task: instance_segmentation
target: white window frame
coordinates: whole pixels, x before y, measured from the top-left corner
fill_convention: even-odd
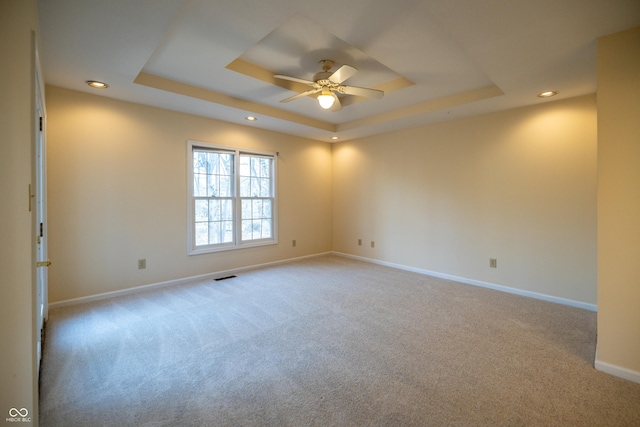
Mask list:
[[[278,153],[261,151],[225,146],[204,142],[188,140],[187,145],[187,248],[188,255],[193,255],[269,245],[278,244],[278,220],[277,216],[278,210],[277,183],[277,161]],[[195,232],[196,228],[195,213],[194,178],[193,151],[199,148],[206,150],[229,153],[234,155],[234,164],[232,190],[233,219],[234,231],[233,242],[196,246]],[[263,239],[242,240],[242,198],[239,193],[240,185],[240,155],[247,155],[271,158],[272,170],[271,190],[272,196],[272,237]]]

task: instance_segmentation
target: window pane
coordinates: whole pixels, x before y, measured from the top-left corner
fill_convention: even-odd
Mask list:
[[[271,205],[272,207],[271,200],[269,199],[265,199],[263,200],[262,213],[262,217],[265,218],[271,218],[272,216],[272,212]]]
[[[223,200],[221,200],[221,212],[220,216],[221,220],[230,221],[234,220],[233,219],[233,204],[231,200],[227,199]]]
[[[217,153],[213,153],[209,152],[208,154],[207,152],[207,172],[210,174],[218,174],[219,165],[219,154]]]
[[[252,203],[251,217],[255,219],[257,218],[261,218],[262,216],[262,200],[253,200]]]
[[[231,221],[224,221],[222,224],[224,236],[224,243],[229,243],[233,242],[234,238],[233,222]]]
[[[261,177],[270,177],[271,173],[271,159],[263,158],[261,158]]]
[[[271,173],[273,159],[257,156],[241,155],[241,189],[240,193],[241,197],[270,197],[272,192]]]
[[[209,225],[209,244],[217,244],[222,242],[221,236],[221,232],[220,223],[218,222],[210,222]]]
[[[207,245],[208,243],[208,224],[209,223],[206,222],[202,223],[196,223],[195,226],[195,244],[198,245]]]
[[[230,176],[232,175],[233,159],[233,155],[231,154],[220,154],[220,169],[219,173],[222,175]]]
[[[261,176],[259,175],[260,169],[260,159],[255,157],[250,157],[251,163],[251,176],[255,177],[257,176]]]
[[[259,196],[262,197],[270,197],[271,195],[270,180],[269,178],[261,178],[260,181],[260,185]]]
[[[218,196],[221,197],[228,197],[232,195],[231,192],[231,180],[229,176],[225,176],[223,175],[219,177]]]
[[[242,199],[241,205],[242,207],[242,240],[253,240],[273,237],[272,228],[273,225],[272,220],[273,215],[272,206],[272,199]]]
[[[205,174],[207,171],[206,153],[199,151],[193,151],[193,169],[194,167],[193,174]]]
[[[249,197],[250,195],[250,178],[248,177],[241,177],[240,180],[240,196],[243,197]]]
[[[261,238],[269,238],[272,236],[271,231],[271,221],[266,219],[265,219],[261,221],[261,229],[262,235],[261,233]]]
[[[200,199],[195,201],[195,220],[196,222],[200,222],[207,221],[209,216],[208,211],[208,202],[209,201]]]
[[[261,230],[262,232],[261,225],[262,225],[261,221],[257,220],[253,220],[252,223],[252,238],[255,239],[259,239],[262,237]]]
[[[252,177],[250,180],[249,189],[249,197],[256,197],[260,195],[260,193],[258,193],[258,186],[257,179]]]
[[[243,220],[246,219],[250,219],[251,217],[251,200],[243,199],[241,203],[241,217]]]
[[[249,168],[250,162],[250,157],[248,156],[241,155],[240,158],[240,176],[250,176],[250,166]]]
[[[208,218],[206,218],[210,221],[215,221],[220,219],[220,201],[218,200],[208,200]]]
[[[217,197],[219,194],[217,178],[217,175],[207,175],[207,193],[206,195],[210,197]]]
[[[251,240],[252,238],[252,221],[243,219],[242,222],[242,237],[241,235],[242,240]]]
[[[200,196],[206,196],[207,194],[207,175],[203,174],[194,174],[194,193],[193,195],[197,197]]]

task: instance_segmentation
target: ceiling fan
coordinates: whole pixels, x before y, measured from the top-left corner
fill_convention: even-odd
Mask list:
[[[343,108],[335,92],[346,95],[353,95],[371,98],[379,99],[383,97],[384,91],[374,89],[342,85],[342,83],[359,71],[355,67],[348,65],[343,65],[334,72],[329,71],[335,64],[333,60],[326,59],[318,62],[323,71],[316,73],[313,78],[313,81],[282,75],[274,75],[275,78],[292,81],[305,84],[314,88],[280,101],[281,102],[288,102],[302,97],[321,93],[317,98],[321,107],[333,111],[337,111]]]

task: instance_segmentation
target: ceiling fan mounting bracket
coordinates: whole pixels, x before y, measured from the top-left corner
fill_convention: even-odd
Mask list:
[[[328,59],[322,59],[324,60],[320,60],[319,63],[320,66],[324,72],[328,72],[335,64],[336,63],[332,60]]]

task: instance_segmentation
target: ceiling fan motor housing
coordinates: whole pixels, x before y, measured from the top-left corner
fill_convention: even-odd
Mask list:
[[[313,80],[317,83],[323,86],[327,86],[332,84],[334,83],[329,80],[329,77],[334,73],[327,71],[317,72],[313,77]]]
[[[334,83],[330,81],[329,77],[334,73],[330,71],[335,64],[334,60],[327,59],[319,60],[319,64],[323,71],[316,73],[313,78],[314,82],[322,86],[330,86]]]

